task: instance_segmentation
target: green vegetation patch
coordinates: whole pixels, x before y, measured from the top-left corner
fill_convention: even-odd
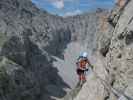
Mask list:
[[[5,95],[12,92],[14,87],[12,83],[9,75],[8,75],[6,67],[9,65],[6,65],[10,63],[11,65],[12,62],[6,58],[4,56],[3,58],[0,62],[0,93],[3,95]]]
[[[5,33],[1,33],[0,31],[0,47],[2,47],[6,41],[7,39],[7,37]]]
[[[8,90],[9,82],[9,78],[4,65],[1,60],[0,65],[0,89],[4,92],[2,93],[6,93],[9,89]]]

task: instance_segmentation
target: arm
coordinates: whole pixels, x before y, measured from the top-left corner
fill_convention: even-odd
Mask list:
[[[76,62],[77,69],[79,67],[80,57],[79,57]]]
[[[94,67],[89,61],[88,59],[88,64],[93,70]]]
[[[79,60],[77,60],[76,63],[75,62],[77,69],[79,66]]]
[[[89,65],[93,70],[94,66],[93,65],[89,64]]]

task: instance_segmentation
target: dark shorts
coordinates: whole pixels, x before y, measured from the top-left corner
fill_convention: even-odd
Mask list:
[[[77,74],[80,75],[85,73],[85,70],[77,69]]]

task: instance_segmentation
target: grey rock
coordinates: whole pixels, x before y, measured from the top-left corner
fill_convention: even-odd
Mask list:
[[[3,87],[7,89],[11,89],[11,91],[6,92],[0,95],[1,100],[55,100],[51,97],[61,98],[64,97],[67,93],[66,89],[74,88],[74,84],[77,83],[76,74],[72,74],[76,76],[70,77],[70,75],[63,76],[64,73],[59,74],[59,71],[64,72],[58,67],[52,64],[58,60],[53,57],[54,55],[59,59],[63,60],[68,59],[64,57],[64,52],[70,42],[77,42],[82,45],[84,44],[87,46],[85,47],[90,49],[90,51],[96,48],[97,40],[97,34],[99,34],[99,15],[101,14],[105,15],[107,12],[105,11],[97,12],[70,17],[64,18],[50,14],[45,11],[39,9],[29,0],[1,0],[0,3],[0,57],[4,57],[9,60],[13,62],[13,64],[5,65],[6,70],[9,75],[9,81],[11,81],[10,87]],[[66,70],[68,71],[75,72],[75,67],[67,65],[61,67],[65,67],[67,66]],[[72,57],[76,58],[79,53],[75,53]],[[66,83],[66,79],[71,82]],[[76,49],[72,47],[73,50],[77,50]],[[2,92],[5,89],[1,89]],[[69,61],[72,59],[70,57]]]
[[[131,0],[127,0],[127,2],[125,6],[121,9],[117,8],[119,7],[114,8],[115,15],[115,17],[113,13],[111,13],[111,16],[113,16],[111,26],[113,23],[113,27],[115,28],[110,27],[112,30],[112,32],[110,31],[106,33],[101,34],[101,36],[102,37],[98,38],[98,52],[99,52],[104,56],[101,58],[97,58],[101,56],[99,55],[95,55],[96,59],[102,61],[96,61],[94,65],[95,67],[94,72],[96,72],[92,74],[93,77],[88,76],[88,80],[86,84],[83,87],[76,98],[74,100],[120,100],[133,100],[132,93],[133,92],[132,88],[133,84],[132,76],[132,63],[133,51],[132,46],[133,48],[132,41],[132,32],[133,26],[132,28],[133,22],[132,20],[133,16],[133,7],[132,9],[133,1]],[[95,79],[100,79],[100,82],[105,81],[102,83],[100,83],[97,85],[93,84],[97,81],[93,82],[95,78],[92,78],[96,75],[100,76]],[[100,89],[100,92],[102,91],[103,93],[102,94],[98,95],[99,92],[93,93],[94,92],[98,89],[100,85],[103,85],[103,88]],[[92,89],[90,88],[92,84],[96,86]],[[100,69],[101,69],[103,70],[102,73]],[[103,92],[102,90],[107,89]],[[101,68],[98,70],[99,66]],[[105,52],[106,55],[103,55]],[[102,84],[104,83],[108,83],[106,84]],[[101,51],[102,48],[102,53]],[[90,93],[91,90],[91,95]]]
[[[107,64],[106,68],[107,68],[110,75],[110,77],[114,77],[112,83],[111,82],[112,87],[116,89],[122,95],[117,97],[116,98],[124,100],[131,100],[133,99],[131,93],[132,95],[132,91],[130,89],[129,91],[129,86],[132,86],[132,81],[133,81],[131,77],[132,77],[132,27],[132,19],[133,15],[132,14],[133,10],[131,6],[133,5],[133,1],[131,1],[129,0],[126,4],[123,9],[119,10],[116,14],[118,14],[119,16],[118,20],[117,18],[115,29],[114,29],[112,34],[111,41],[108,52],[107,53],[106,57],[107,61],[106,64]],[[110,95],[110,98],[112,98],[112,95]],[[119,13],[120,13],[122,14],[119,15]],[[130,74],[128,73],[131,72]],[[113,99],[108,99],[111,100]]]

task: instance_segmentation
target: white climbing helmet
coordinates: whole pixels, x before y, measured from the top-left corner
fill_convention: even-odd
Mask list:
[[[87,52],[83,52],[82,54],[83,55],[81,56],[86,58],[88,55],[88,53]]]

